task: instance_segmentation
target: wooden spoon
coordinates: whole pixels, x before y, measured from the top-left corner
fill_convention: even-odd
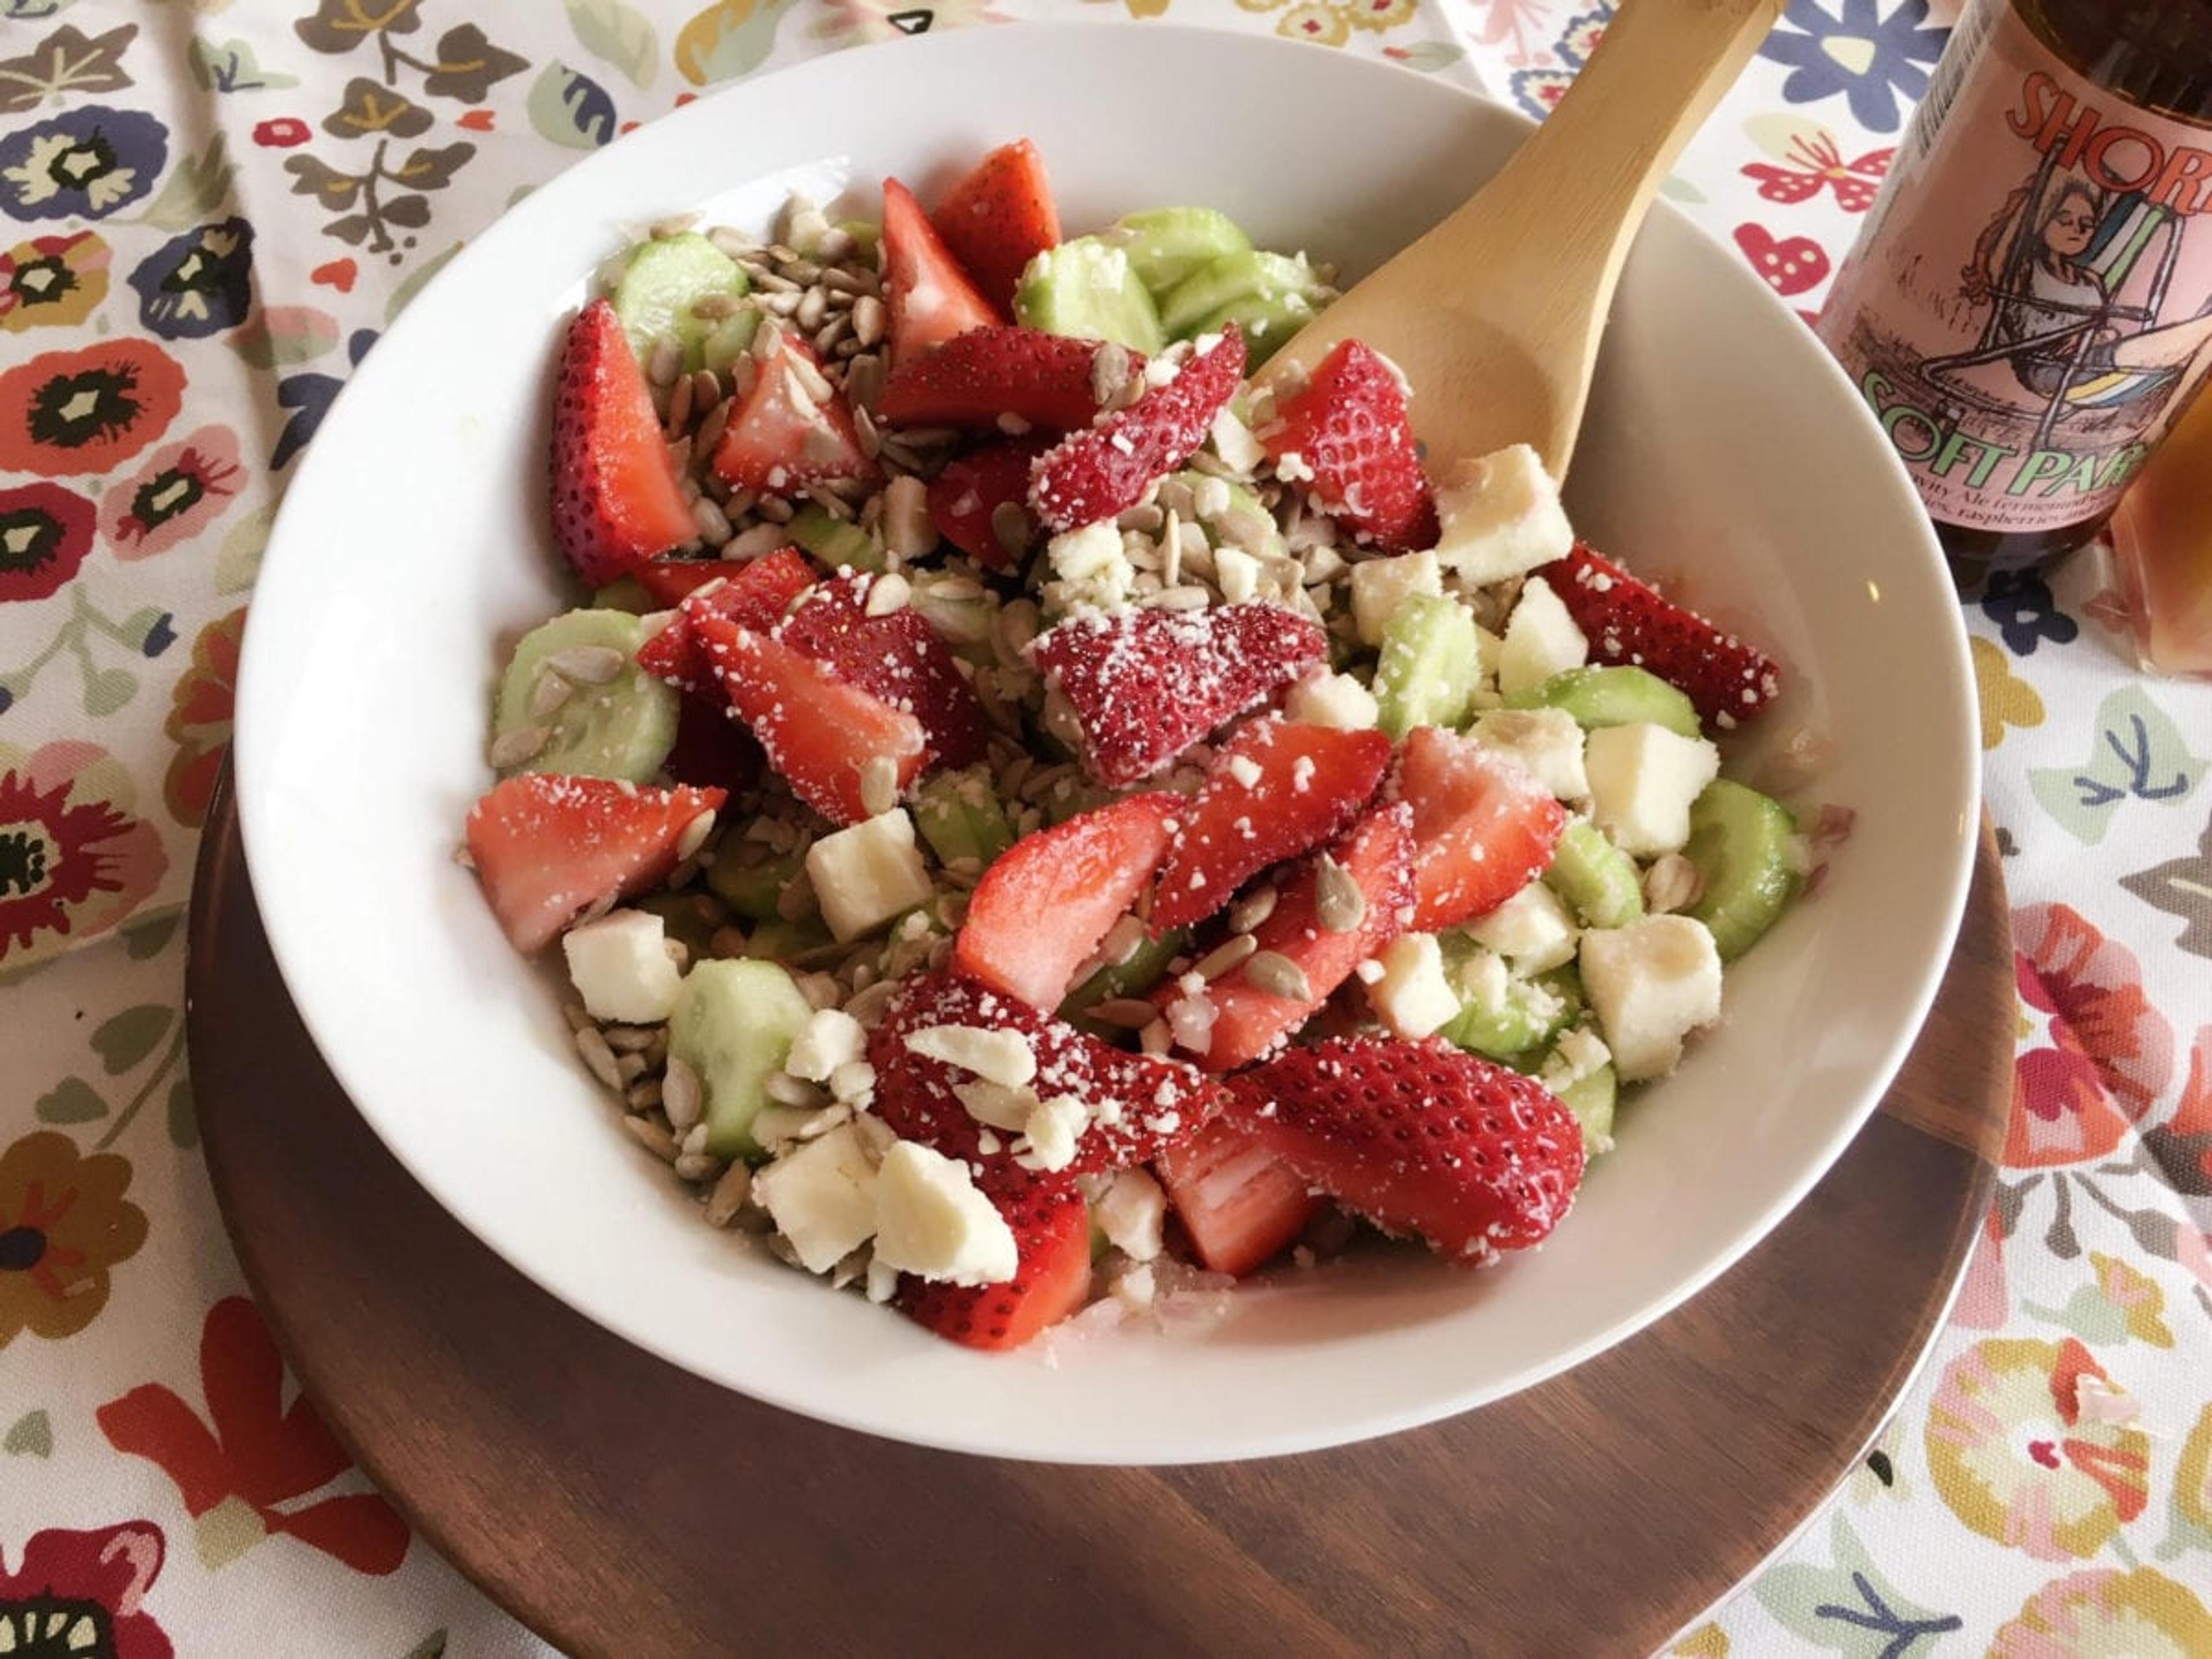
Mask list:
[[[1563,478],[1571,460],[1611,298],[1632,241],[1652,198],[1686,143],[1780,15],[1786,0],[1624,0],[1594,54],[1552,115],[1487,183],[1454,213],[1331,305],[1276,356],[1262,374],[1271,382],[1291,364],[1310,371],[1340,338],[1356,337],[1389,356],[1412,381],[1412,418],[1436,477],[1449,482],[1457,465],[1517,441],[1534,445],[1554,479]]]

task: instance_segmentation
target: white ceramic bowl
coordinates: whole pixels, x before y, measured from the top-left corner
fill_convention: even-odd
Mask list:
[[[1296,44],[1153,25],[1029,25],[951,33],[825,58],[702,100],[621,141],[533,194],[456,258],[412,304],[337,401],[288,493],[255,597],[238,708],[238,794],[260,909],[289,988],[334,1073],[404,1166],[486,1243],[568,1304],[675,1364],[788,1409],[910,1442],[1062,1462],[1188,1462],[1297,1451],[1390,1431],[1500,1398],[1614,1344],[1698,1290],[1770,1230],[1829,1166],[1879,1098],[1929,1008],[1964,902],[1978,817],[1978,755],[1965,636],[1927,525],[1875,425],[1805,328],[1725,249],[1662,209],[1630,261],[1569,495],[1580,529],[1642,568],[1683,574],[1691,594],[1747,625],[1788,665],[1790,690],[1763,730],[1824,732],[1833,757],[1812,797],[1854,806],[1857,828],[1818,896],[1798,906],[1730,978],[1726,1024],[1632,1109],[1569,1220],[1543,1250],[1486,1273],[1413,1259],[1321,1271],[1238,1293],[1232,1317],[1200,1334],[1123,1329],[1043,1355],[976,1356],[708,1230],[665,1174],[629,1143],[573,1054],[550,988],[508,949],[453,849],[466,807],[483,789],[485,701],[502,645],[562,603],[541,498],[550,380],[562,327],[598,262],[648,221],[682,209],[758,225],[794,186],[823,199],[895,171],[927,192],[990,144],[1027,133],[1048,157],[1066,223],[1080,230],[1138,207],[1197,201],[1226,209],[1265,246],[1304,246],[1357,276],[1454,206],[1527,131],[1518,116],[1413,74]]]

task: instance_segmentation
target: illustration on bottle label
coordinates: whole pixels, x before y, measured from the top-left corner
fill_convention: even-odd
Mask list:
[[[1933,517],[1948,523],[1999,532],[2038,532],[2080,523],[2107,510],[2146,458],[2185,394],[2212,365],[2212,149],[2206,131],[2149,113],[2094,87],[2051,57],[2008,5],[1962,24],[1984,38],[1962,40],[1940,73],[1858,252],[1838,276],[1821,329],[1914,475]]]

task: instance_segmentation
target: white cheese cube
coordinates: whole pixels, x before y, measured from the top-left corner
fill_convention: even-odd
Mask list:
[[[926,1279],[966,1285],[995,1285],[1012,1279],[1018,1270],[1018,1249],[1011,1228],[988,1199],[975,1188],[968,1166],[917,1143],[899,1140],[885,1152],[877,1177],[875,1261]]]
[[[1510,976],[1504,958],[1489,949],[1478,949],[1463,956],[1449,977],[1465,1003],[1486,1012],[1496,1013],[1504,1008],[1510,987]]]
[[[1319,672],[1310,675],[1292,687],[1284,704],[1286,716],[1294,720],[1352,731],[1375,727],[1379,719],[1379,703],[1369,689],[1351,674]]]
[[[1560,898],[1540,878],[1531,881],[1504,903],[1468,927],[1468,933],[1480,943],[1511,960],[1516,969],[1526,977],[1541,974],[1573,958],[1578,929]]]
[[[806,853],[805,866],[825,921],[840,943],[855,939],[930,898],[932,885],[916,843],[913,823],[904,808],[895,808],[816,841]]]
[[[1557,1095],[1591,1076],[1612,1061],[1611,1051],[1590,1024],[1583,1024],[1573,1026],[1559,1038],[1538,1079],[1542,1086]]]
[[[1592,820],[1624,851],[1641,859],[1680,849],[1688,841],[1690,805],[1719,773],[1718,750],[1707,739],[1686,738],[1657,723],[1637,723],[1599,729],[1589,734],[1584,750]]]
[[[1486,747],[1508,757],[1528,770],[1547,791],[1559,799],[1577,802],[1587,799],[1590,789],[1584,763],[1584,735],[1579,724],[1563,708],[1522,710],[1492,709],[1476,716],[1470,734]]]
[[[598,1020],[655,1024],[667,1019],[675,1004],[683,976],[666,951],[662,918],[640,910],[621,908],[570,929],[562,939],[569,975],[587,1011]]]
[[[1580,964],[1582,977],[1620,1080],[1632,1082],[1665,1075],[1679,1062],[1685,1036],[1719,1018],[1722,1004],[1722,965],[1711,934],[1702,922],[1682,915],[1663,915],[1644,917],[1620,929],[1591,931],[1583,937]]]
[[[841,1009],[827,1008],[815,1010],[792,1042],[782,1069],[792,1076],[816,1082],[827,1082],[840,1066],[864,1059],[867,1044],[866,1032],[855,1018]]]
[[[1454,572],[1464,586],[1478,586],[1511,578],[1567,555],[1575,539],[1555,485],[1533,447],[1522,443],[1501,450],[1468,464],[1437,493],[1441,532],[1436,552],[1443,567]]]
[[[1083,1133],[1089,1128],[1092,1119],[1081,1100],[1066,1094],[1039,1101],[1028,1114],[1023,1126],[1024,1144],[1018,1148],[1017,1158],[1024,1166],[1051,1172],[1065,1169],[1076,1157]]]
[[[1225,404],[1214,416],[1210,427],[1210,438],[1216,454],[1237,473],[1249,475],[1266,459],[1266,453],[1245,422]]]
[[[1124,608],[1129,600],[1135,572],[1126,554],[1121,532],[1109,518],[1053,537],[1047,545],[1047,560],[1055,580],[1045,584],[1041,595],[1054,615],[1082,605],[1109,611]]]
[[[1522,587],[1506,626],[1498,659],[1499,690],[1509,697],[1536,687],[1559,672],[1586,665],[1589,653],[1589,640],[1548,582],[1540,576],[1529,578]]]
[[[1261,567],[1255,556],[1224,544],[1213,550],[1216,583],[1225,602],[1234,605],[1253,600],[1259,592]]]
[[[1110,1244],[1138,1261],[1150,1261],[1161,1255],[1166,1200],[1161,1185],[1141,1167],[1121,1170],[1092,1206],[1091,1216]]]
[[[1352,566],[1350,576],[1354,619],[1359,641],[1371,647],[1381,645],[1389,617],[1403,599],[1414,594],[1439,595],[1443,592],[1440,568],[1436,552],[1426,550],[1364,561]]]
[[[1437,937],[1428,933],[1401,935],[1382,952],[1382,976],[1366,986],[1368,998],[1378,1017],[1399,1036],[1414,1040],[1434,1033],[1460,1012],[1460,1001],[1445,973]]]
[[[767,1210],[807,1270],[823,1274],[877,1231],[877,1173],[861,1137],[850,1123],[836,1127],[762,1168],[753,1177],[751,1196]]]

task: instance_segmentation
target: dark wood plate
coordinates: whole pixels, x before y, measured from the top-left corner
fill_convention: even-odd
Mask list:
[[[916,1449],[818,1425],[731,1394],[634,1349],[535,1288],[470,1237],[400,1170],[331,1080],[293,1011],[260,928],[227,790],[207,830],[192,906],[188,1013],[193,1080],[211,1176],[249,1279],[304,1385],[362,1465],[428,1538],[489,1595],[552,1642],[586,1655],[1113,1655],[1626,1654],[1656,1648],[1779,1546],[1850,1468],[1892,1409],[1948,1305],[1989,1199],[2010,1096],[2012,955],[2001,872],[1986,836],[1967,918],[1937,1006],[1895,1089],[1826,1179],[1762,1246],[1700,1296],[1641,1335],[1532,1392],[1415,1432],[1296,1458],[1182,1468],[1079,1468],[997,1462]]]

